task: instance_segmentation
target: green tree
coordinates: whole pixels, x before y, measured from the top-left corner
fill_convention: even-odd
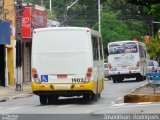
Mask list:
[[[145,10],[147,13],[155,16],[159,16],[160,17],[159,13],[160,11],[160,4],[159,0],[125,0],[126,2],[137,5],[138,6],[143,6]]]
[[[56,20],[56,18],[55,14],[53,10],[49,11],[51,10],[47,10],[48,15],[47,16],[48,19],[52,20]]]
[[[144,8],[143,9],[148,15],[152,15],[152,17],[153,15],[152,20],[159,21],[160,17],[160,4],[159,0],[125,0],[126,2],[136,5],[138,7]],[[159,61],[160,63],[160,46],[159,48],[160,44],[160,39],[153,36],[151,38],[150,36],[150,41],[147,45],[148,52],[150,55],[150,59],[155,59]],[[152,27],[155,33],[157,33],[157,30],[159,30],[159,27],[160,25],[153,26],[153,25],[152,23]],[[158,27],[157,28],[157,29],[154,28]]]
[[[102,24],[101,33],[102,33],[104,46],[108,46],[106,45],[110,42],[123,40],[127,40],[132,38],[131,33],[131,31],[129,30],[127,25],[126,24],[119,20],[117,20],[116,15],[117,14],[111,13],[103,13],[102,15],[102,19],[101,26]],[[97,31],[98,25],[97,23],[93,28],[94,29],[96,29]]]
[[[156,39],[155,37],[151,37],[150,40],[150,42],[146,44],[147,46],[148,51],[150,58],[151,59],[155,59],[160,62],[160,46],[159,48],[160,44],[160,41],[159,43],[160,39]]]
[[[118,19],[124,22],[128,27],[128,28],[132,30],[134,34],[133,35],[133,36],[136,35],[135,37],[141,38],[141,36],[143,36],[147,34],[148,34],[147,30],[148,31],[150,31],[150,28],[149,26],[148,28],[148,21],[151,21],[152,18],[144,13],[144,9],[143,11],[142,7],[137,7],[136,5],[125,2],[125,0],[107,0],[103,5],[103,12],[112,12],[116,14],[117,14],[117,19]],[[151,32],[149,32],[150,34]]]
[[[130,40],[135,38],[140,39],[141,39],[142,35],[147,31],[143,29],[145,28],[144,27],[143,22],[134,22],[127,24],[122,21],[117,19],[117,14],[113,13],[102,13],[101,30],[102,35],[103,39],[104,46],[108,46],[106,45],[110,42],[124,40]],[[94,27],[93,25],[93,29],[98,30],[98,22]]]

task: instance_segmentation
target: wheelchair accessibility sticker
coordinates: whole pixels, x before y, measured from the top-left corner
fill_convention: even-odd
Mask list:
[[[41,75],[41,82],[48,82],[48,75]]]

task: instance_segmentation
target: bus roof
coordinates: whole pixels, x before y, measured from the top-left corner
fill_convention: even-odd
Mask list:
[[[90,28],[84,27],[49,27],[45,28],[42,28],[34,29],[35,32],[46,31],[55,30],[53,31],[60,30],[73,30],[82,31],[86,31],[90,32],[93,36],[96,36],[101,37],[101,34],[97,31],[94,30]]]
[[[110,44],[114,43],[127,42],[140,42],[138,41],[126,40],[122,41],[118,41],[107,43]]]
[[[132,42],[139,43],[144,45],[145,44],[139,41],[126,40],[122,40],[124,41],[121,41],[109,42],[108,45],[111,44],[115,43],[119,43]]]

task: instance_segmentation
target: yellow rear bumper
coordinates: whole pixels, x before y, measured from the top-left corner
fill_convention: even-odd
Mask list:
[[[47,84],[49,83],[43,84],[45,83],[41,84],[38,84],[34,82],[32,82],[32,91],[33,93],[37,92],[54,91],[52,92],[57,91],[66,91],[64,90],[71,91],[93,91],[91,92],[96,93],[96,85],[95,81],[91,80],[93,81],[91,81],[88,83],[80,83],[76,84],[78,83],[74,84],[70,83],[71,84],[52,84],[54,83]]]

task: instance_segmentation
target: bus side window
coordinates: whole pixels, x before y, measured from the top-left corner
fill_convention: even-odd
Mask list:
[[[144,55],[146,56],[143,57],[147,58],[147,54],[145,49],[144,51]]]
[[[145,58],[146,58],[146,53],[142,45],[139,45],[139,49],[140,57]]]
[[[99,46],[100,50],[100,58],[102,61],[103,57],[103,51],[101,38],[99,38],[99,44],[100,48]]]
[[[143,50],[141,45],[139,45],[139,49],[140,57],[143,57]]]
[[[98,39],[96,37],[92,37],[92,42],[93,46],[92,44],[93,48],[93,58],[94,60],[98,60],[99,56],[98,51]]]

